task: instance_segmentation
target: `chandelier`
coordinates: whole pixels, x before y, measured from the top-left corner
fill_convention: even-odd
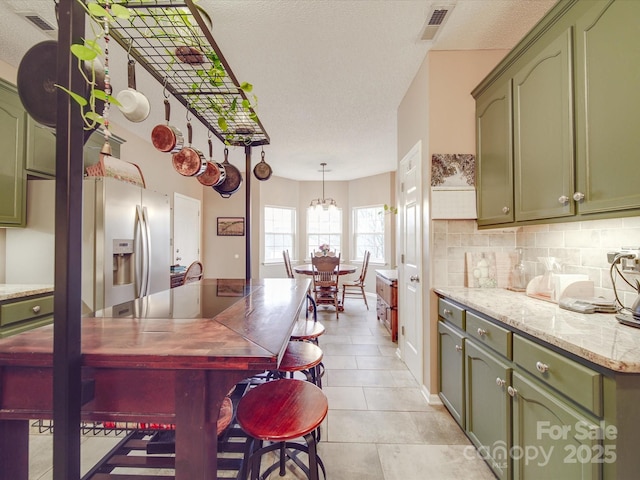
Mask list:
[[[322,198],[317,198],[312,200],[310,204],[310,208],[314,208],[317,210],[326,210],[338,208],[334,199],[325,197],[325,184],[324,177],[326,162],[321,162],[322,170]]]

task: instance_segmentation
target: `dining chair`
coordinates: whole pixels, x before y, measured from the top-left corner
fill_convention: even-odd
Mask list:
[[[283,250],[283,255],[285,267],[288,279],[289,278],[294,278],[294,275],[288,250]]]
[[[311,259],[313,271],[313,281],[312,288],[316,305],[327,304],[334,304],[336,311],[336,318],[339,318],[339,285],[338,287],[340,255],[334,257],[326,256],[313,256]]]
[[[369,309],[365,292],[365,282],[370,256],[370,251],[366,250],[364,255],[361,273],[355,281],[344,281],[342,285],[342,296],[343,306],[346,296],[354,297],[362,297],[368,311]]]
[[[202,279],[203,275],[203,264],[199,261],[193,261],[189,266],[185,272],[182,284],[183,285],[200,280]]]

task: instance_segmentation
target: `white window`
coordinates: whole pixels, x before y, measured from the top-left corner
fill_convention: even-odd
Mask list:
[[[264,246],[265,244],[264,259],[264,263],[283,262],[283,250],[289,250],[290,257],[295,258],[294,246],[295,242],[295,238],[296,212],[295,208],[265,206],[264,213]]]
[[[385,218],[383,204],[378,206],[358,207],[353,209],[354,249],[354,260],[363,260],[365,251],[369,250],[371,253],[370,261],[376,263],[384,263],[385,259],[385,253],[384,249],[385,239]]]
[[[320,251],[319,246],[323,244],[327,244],[330,250],[340,254],[341,248],[342,220],[342,211],[338,208],[330,208],[326,210],[313,207],[307,209],[307,252],[305,252],[305,257],[315,251]]]

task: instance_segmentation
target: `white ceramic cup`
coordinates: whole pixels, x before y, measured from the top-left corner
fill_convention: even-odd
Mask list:
[[[117,94],[116,98],[121,105],[118,106],[119,109],[128,120],[134,122],[142,122],[147,118],[150,112],[150,103],[144,94],[132,88],[127,88],[126,90],[122,90]]]

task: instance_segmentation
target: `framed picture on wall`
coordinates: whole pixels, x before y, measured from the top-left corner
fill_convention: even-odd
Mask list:
[[[217,217],[217,236],[244,236],[244,217]]]

